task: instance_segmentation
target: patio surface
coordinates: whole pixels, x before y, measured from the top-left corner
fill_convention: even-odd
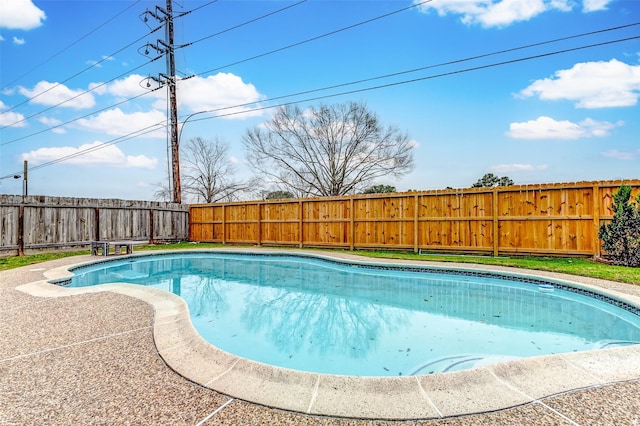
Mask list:
[[[220,353],[208,344],[203,346],[184,319],[180,299],[157,291],[133,291],[129,286],[113,285],[107,290],[65,289],[44,283],[49,279],[64,275],[67,266],[99,259],[89,256],[79,256],[0,272],[0,424],[97,424],[281,425],[384,425],[388,424],[467,425],[524,424],[557,425],[640,425],[640,345],[525,360],[523,364],[507,363],[478,371],[421,376],[419,389],[425,391],[422,415],[411,416],[428,419],[397,422],[379,419],[400,417],[402,406],[415,395],[404,396],[387,383],[331,381],[332,375],[311,381],[315,391],[312,405],[302,396],[306,390],[298,387],[306,377],[274,381],[274,370],[255,369],[256,364],[237,359],[220,374],[211,375],[211,363],[220,362]],[[637,304],[640,299],[640,287],[589,279],[543,274],[552,277],[569,279],[593,288],[602,287]],[[268,407],[281,404],[280,399],[304,401],[302,411],[325,414],[315,415]],[[322,394],[322,380],[332,387],[342,393]],[[496,392],[484,386],[497,378],[503,388]],[[245,381],[239,381],[227,372],[244,374]],[[504,400],[513,408],[497,409]],[[356,415],[372,410],[383,415]],[[544,371],[551,371],[553,375],[541,377]],[[224,389],[223,394],[208,388]],[[482,414],[464,414],[489,410]]]

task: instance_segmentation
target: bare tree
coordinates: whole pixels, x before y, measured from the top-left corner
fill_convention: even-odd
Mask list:
[[[303,110],[297,106],[282,106],[269,121],[246,132],[243,142],[250,165],[270,180],[297,196],[333,196],[353,193],[373,182],[376,178],[401,177],[413,169],[412,145],[408,136],[393,125],[385,129],[376,115],[368,110],[363,103],[350,102],[345,104],[323,105]]]
[[[228,146],[218,139],[207,141],[199,136],[190,140],[182,149],[182,185],[185,192],[194,196],[199,201],[210,203],[221,201],[230,201],[236,199],[243,192],[251,189],[253,183],[234,180],[235,170],[228,157]]]
[[[154,198],[160,201],[165,202],[171,202],[173,199],[173,193],[170,187],[165,183],[160,182],[152,186],[156,187],[154,193]]]

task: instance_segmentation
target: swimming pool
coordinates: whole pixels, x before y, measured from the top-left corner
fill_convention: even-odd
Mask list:
[[[122,258],[75,269],[69,286],[83,286],[115,282],[125,282],[160,288],[177,294],[187,302],[193,324],[200,335],[219,348],[242,357],[292,369],[332,374],[371,376],[419,375],[472,368],[509,359],[624,345],[640,342],[640,316],[637,307],[591,292],[539,279],[516,277],[515,281],[501,274],[450,270],[442,271],[417,267],[394,267],[383,265],[348,264],[305,256],[283,254],[173,253],[160,255]]]

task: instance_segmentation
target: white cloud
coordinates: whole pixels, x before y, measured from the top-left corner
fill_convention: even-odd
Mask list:
[[[30,102],[34,104],[49,106],[59,105],[61,107],[80,109],[93,107],[95,104],[95,100],[92,94],[80,89],[76,90],[70,89],[65,85],[52,82],[40,81],[31,90],[23,87],[19,87],[19,93],[31,99]]]
[[[572,2],[568,0],[438,0],[420,5],[422,11],[427,12],[433,9],[441,16],[449,14],[461,15],[461,21],[466,25],[478,24],[484,27],[502,27],[507,26],[515,22],[526,21],[540,14],[551,10],[570,11]],[[414,0],[414,3],[418,3],[422,0]]]
[[[533,171],[544,170],[548,168],[548,165],[545,164],[539,165],[523,164],[515,163],[513,164],[501,164],[495,165],[490,167],[489,170],[493,172],[502,173],[528,171]]]
[[[245,107],[229,108],[229,107],[257,102],[264,98],[253,85],[243,82],[241,78],[231,73],[218,73],[217,75],[206,77],[194,77],[187,79],[178,79],[178,85],[179,93],[178,100],[181,111],[196,112],[203,111],[218,110],[210,115],[221,115],[251,110],[251,106]],[[98,88],[94,93],[103,94],[109,94],[124,99],[142,95],[157,87],[157,83],[144,76],[137,74],[133,74]],[[165,111],[167,103],[166,98],[167,92],[164,88],[153,92],[148,96],[154,101],[152,105],[155,109]],[[226,118],[245,118],[249,116],[262,115],[261,111],[226,116]],[[149,83],[150,87],[145,86]]]
[[[178,99],[181,107],[193,112],[211,110],[256,102],[264,98],[256,89],[254,85],[244,82],[240,77],[230,73],[220,73],[205,78],[197,77],[179,81],[180,95]],[[222,115],[236,112],[249,111],[251,106],[220,110],[212,114]],[[258,111],[229,116],[226,118],[242,118],[263,114]]]
[[[610,130],[623,124],[622,122],[614,123],[593,120],[589,118],[577,123],[566,120],[558,121],[552,118],[545,116],[541,116],[536,119],[525,122],[510,124],[510,129],[506,134],[510,137],[516,139],[528,139],[532,140],[549,139],[554,139],[573,140],[582,138],[599,137],[603,137],[608,135]]]
[[[42,117],[37,120],[41,123],[50,126],[54,126],[58,125],[62,123],[62,121],[58,119],[47,117]]]
[[[608,4],[612,2],[612,0],[583,0],[583,12],[587,13],[596,11],[605,10],[607,9]]]
[[[102,95],[106,93],[107,93],[107,85],[103,83],[90,83],[87,90],[90,90],[92,94],[98,95]]]
[[[117,80],[105,86],[100,87],[101,94],[106,93],[119,97],[126,98],[137,96],[149,92],[149,89],[146,88],[144,82],[148,77],[137,74],[131,74],[123,79]],[[165,104],[162,108],[166,108]],[[162,90],[157,92],[163,92]]]
[[[553,77],[536,81],[519,93],[524,97],[537,96],[542,100],[568,100],[575,101],[578,108],[597,108],[635,106],[640,96],[640,65],[630,65],[613,59],[607,62],[602,61],[581,63],[575,64],[571,69],[556,71]]]
[[[238,164],[239,162],[239,160],[234,156],[230,156],[229,158],[229,162],[233,164]]]
[[[136,156],[126,156],[127,161],[125,167],[144,168],[148,169],[152,169],[156,168],[158,162],[157,158],[150,158],[144,155],[140,155]]]
[[[42,117],[38,119],[39,122],[49,127],[54,127],[51,132],[58,134],[62,134],[67,133],[65,129],[61,127],[56,127],[54,126],[59,126],[63,122],[59,120],[54,118],[45,117]]]
[[[0,126],[22,127],[26,127],[26,121],[21,121],[24,120],[24,115],[22,114],[10,111],[8,112],[2,112],[8,107],[0,100]]]
[[[78,155],[65,161],[64,164],[84,165],[93,166],[97,165],[106,166],[128,168],[139,168],[154,169],[159,161],[155,158],[150,158],[143,155],[135,156],[127,156],[116,146],[96,141],[92,143],[82,145],[78,147],[63,147],[41,148],[21,155],[22,160],[26,160],[33,164],[39,164],[60,159],[67,156]],[[84,150],[88,152],[81,154]]]
[[[620,160],[630,161],[640,157],[640,149],[629,151],[623,151],[615,149],[611,149],[600,153],[605,157]]]
[[[23,30],[30,30],[39,27],[46,18],[45,12],[33,4],[32,0],[0,0],[0,10],[3,10],[0,14],[0,28]]]
[[[24,45],[25,43],[25,39],[14,36],[13,39],[13,43],[17,45]]]
[[[165,114],[156,110],[145,112],[126,113],[118,108],[102,112],[90,118],[77,120],[75,124],[80,127],[90,130],[116,136],[125,136],[142,129],[151,130],[153,126],[162,125],[166,120]],[[165,137],[166,133],[162,131],[155,131],[145,135],[145,137]]]

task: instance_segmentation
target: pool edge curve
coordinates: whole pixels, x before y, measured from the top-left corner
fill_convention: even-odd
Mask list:
[[[315,415],[368,419],[395,420],[432,419],[495,411],[533,402],[559,393],[617,382],[640,379],[640,345],[610,348],[520,359],[463,371],[418,376],[382,377],[340,376],[299,371],[269,365],[239,357],[220,350],[203,339],[192,325],[186,303],[180,297],[163,290],[130,284],[106,284],[94,287],[64,288],[49,283],[71,277],[70,270],[79,266],[97,263],[92,261],[51,269],[45,272],[46,280],[19,286],[20,290],[36,296],[57,297],[101,291],[109,291],[137,298],[151,304],[154,309],[153,334],[158,354],[170,368],[190,381],[230,396],[265,406]],[[626,284],[610,282],[610,289],[593,284],[594,280],[559,274],[518,269],[465,264],[452,266],[456,269],[508,273],[515,271],[522,275],[565,282],[616,298],[640,308],[640,297],[624,291]],[[353,254],[271,249],[224,248],[187,250],[201,252],[229,252],[284,253],[343,261],[355,261],[366,264],[434,266],[430,262],[364,258]],[[177,253],[171,250],[136,253],[131,256]]]

